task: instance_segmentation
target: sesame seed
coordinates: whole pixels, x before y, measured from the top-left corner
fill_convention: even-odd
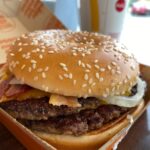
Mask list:
[[[91,92],[91,89],[88,89],[88,93],[91,94],[92,90]]]
[[[94,63],[97,63],[99,61],[96,59],[95,58]]]
[[[69,78],[69,75],[68,74],[64,74],[65,79],[66,78]]]
[[[61,75],[59,75],[59,79],[62,80],[63,80],[63,76]]]
[[[20,47],[18,51],[21,52],[22,51],[22,47],[21,49]]]
[[[115,70],[113,68],[111,71],[112,75],[116,74],[115,73]]]
[[[77,52],[76,54],[74,51],[73,56],[77,56]]]
[[[97,69],[101,68],[96,64],[94,65],[96,69]]]
[[[31,55],[31,53],[29,52],[27,52],[27,55]]]
[[[23,44],[21,42],[17,44],[20,46]]]
[[[42,72],[44,70],[42,68],[38,68],[37,71],[38,72]]]
[[[86,64],[87,68],[91,69],[91,65],[90,64]]]
[[[28,55],[24,54],[24,58],[27,59],[31,58],[30,57],[30,55]]]
[[[103,93],[103,97],[106,98],[108,95],[105,93]]]
[[[108,70],[111,70],[111,66],[109,65],[107,65]]]
[[[95,86],[97,84],[94,82],[93,81],[92,86]]]
[[[35,45],[39,44],[38,43],[38,40],[34,40],[33,43]]]
[[[88,69],[86,69],[85,72],[90,72],[90,70]]]
[[[120,66],[117,66],[117,70],[120,70]]]
[[[97,79],[101,78],[100,77],[98,72],[95,73],[97,74],[95,74]]]
[[[36,64],[34,62],[32,65],[33,70],[34,69],[36,68]]]
[[[38,48],[35,49],[37,50],[35,51],[40,52],[40,49]]]
[[[105,68],[100,68],[100,71],[103,72],[105,71]]]
[[[32,70],[31,66],[30,68],[29,66],[28,71],[31,72]]]
[[[102,77],[100,77],[99,80],[101,82],[105,79]]]
[[[11,56],[14,56],[14,53],[10,53]]]
[[[85,80],[88,80],[88,74],[85,74],[84,77]]]
[[[85,68],[85,64],[82,62],[81,64],[83,68]]]
[[[83,58],[85,55],[85,53],[82,53]]]
[[[66,64],[62,63],[59,63],[61,67],[66,67]]]
[[[53,54],[55,52],[53,51],[48,51],[48,53]]]
[[[49,88],[47,85],[45,88],[46,93],[47,91],[48,93]]]
[[[49,67],[47,65],[44,70],[44,71],[48,71],[49,69]]]
[[[120,75],[121,73],[121,72],[117,70],[116,73]]]
[[[45,78],[46,78],[46,76],[45,72],[42,72],[42,77]]]
[[[63,67],[64,72],[65,71],[68,71],[68,68],[67,67]]]
[[[24,63],[21,67],[21,71],[22,70],[24,69],[26,65]]]
[[[80,61],[82,60],[78,60],[78,65],[80,66],[82,62]]]
[[[37,63],[37,61],[32,59],[31,62],[32,63]]]
[[[90,84],[92,84],[93,80],[91,77],[88,82]]]
[[[39,56],[40,59],[43,59],[43,55],[41,53]]]
[[[83,84],[82,86],[83,88],[87,86],[87,84]]]
[[[69,73],[69,77],[71,80],[73,76],[72,73]]]
[[[116,62],[115,63],[114,61],[110,63],[115,66],[117,65]]]
[[[34,79],[36,82],[38,80],[38,76],[35,76]]]
[[[75,80],[73,80],[73,84],[75,85],[77,81]]]

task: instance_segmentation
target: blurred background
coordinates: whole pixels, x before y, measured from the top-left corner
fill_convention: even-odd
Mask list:
[[[144,63],[149,64],[150,62],[149,58],[150,54],[150,0],[124,0],[127,4],[127,6],[125,16],[121,33],[119,40],[123,43],[132,51],[133,51],[136,56],[139,60],[141,59],[140,54],[144,55],[145,58]],[[52,10],[55,15],[62,21],[67,28],[75,31],[79,31],[81,26],[81,16],[84,12],[81,15],[80,11],[80,0],[44,0],[44,3],[48,6],[50,10]],[[87,0],[85,3],[85,0],[81,0],[86,6]],[[87,16],[86,21],[88,21],[88,17]],[[143,50],[145,54],[142,53]],[[119,0],[122,1],[124,1],[123,0]],[[146,50],[147,53],[145,53]]]

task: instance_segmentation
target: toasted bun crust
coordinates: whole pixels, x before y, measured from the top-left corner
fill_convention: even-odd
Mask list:
[[[91,132],[81,136],[77,136],[63,135],[49,134],[37,131],[33,131],[34,133],[49,143],[53,146],[60,150],[78,150],[76,149],[85,150],[96,150],[99,148],[111,138],[122,129],[126,127],[126,126],[130,124],[130,120],[127,118],[127,114],[125,114],[125,115],[110,124],[107,125],[102,128],[102,129]],[[143,109],[144,105],[144,101],[142,101],[136,109],[129,114],[132,115],[133,119],[136,120],[137,118],[141,113]]]
[[[48,31],[39,31],[31,33],[24,35],[17,39],[8,56],[8,61],[9,67],[12,73],[19,79],[23,81],[27,84],[35,88],[49,92],[69,96],[86,97],[93,96],[95,97],[111,95],[124,95],[124,93],[130,90],[132,86],[136,83],[136,78],[139,73],[139,67],[137,62],[132,55],[126,53],[126,47],[120,44],[108,36],[101,35],[96,33],[80,32],[74,32],[62,30],[50,30]]]

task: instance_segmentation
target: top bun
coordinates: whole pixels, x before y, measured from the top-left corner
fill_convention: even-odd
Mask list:
[[[33,87],[47,92],[60,94],[66,96],[89,97],[91,96],[98,97],[102,96],[105,97],[109,95],[123,95],[132,88],[132,86],[136,84],[137,77],[139,74],[139,66],[133,55],[129,54],[125,46],[120,44],[109,36],[105,36],[100,34],[95,33],[83,32],[73,32],[65,30],[49,30],[47,31],[39,31],[23,35],[18,39],[16,41],[12,47],[8,55],[8,63],[10,71],[16,76],[16,78]]]

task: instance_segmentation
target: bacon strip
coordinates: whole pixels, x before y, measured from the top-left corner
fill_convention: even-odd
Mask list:
[[[2,98],[2,97],[8,89],[10,87],[9,83],[10,81],[13,77],[11,75],[10,77],[4,80],[0,83],[0,98]]]
[[[24,93],[31,89],[32,88],[26,85],[11,85],[9,89],[5,92],[5,95],[8,97],[16,96],[16,95]]]

